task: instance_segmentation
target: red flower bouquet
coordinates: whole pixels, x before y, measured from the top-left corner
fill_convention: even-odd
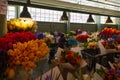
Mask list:
[[[31,40],[35,40],[36,38],[36,37],[33,33],[29,32],[18,32],[12,33],[13,32],[9,33],[5,34],[6,35],[2,38],[0,38],[0,49],[2,49],[7,50],[12,48],[12,44],[14,44],[18,42],[19,42],[23,43]]]
[[[87,42],[88,37],[89,38],[88,34],[82,35],[84,34],[78,34],[76,37],[76,39],[80,42]]]

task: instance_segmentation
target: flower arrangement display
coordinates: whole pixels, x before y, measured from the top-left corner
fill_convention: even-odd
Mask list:
[[[8,33],[9,32],[17,32],[26,31],[30,31],[35,32],[37,28],[36,22],[32,19],[30,18],[17,18],[19,19],[13,18],[15,19],[9,19],[11,20],[7,22]]]
[[[113,35],[113,37],[112,38],[116,40],[119,45],[120,43],[120,35]]]
[[[65,51],[61,53],[60,58],[60,62],[63,63],[69,63],[74,66],[80,66],[81,56],[80,57],[79,53],[74,52],[70,50],[65,50]]]
[[[107,41],[108,38],[112,38],[113,35],[120,35],[120,31],[112,28],[104,28],[99,34],[98,36],[102,39],[106,39]]]
[[[30,71],[31,69],[35,68],[36,64],[35,66],[35,62],[36,62],[45,56],[49,53],[49,49],[45,42],[42,40],[30,40],[32,41],[25,42],[23,43],[19,42],[15,44],[13,44],[13,49],[9,49],[8,52],[9,57],[10,55],[9,65],[14,68],[15,67],[19,66],[17,65],[22,65],[26,71]]]
[[[12,33],[8,33],[3,36],[8,39],[8,38],[13,40],[15,42],[26,42],[30,40],[35,40],[36,38],[35,34],[34,34],[31,32],[14,32],[16,33],[10,32]]]
[[[90,36],[89,34],[89,38],[87,38],[88,43],[89,42],[93,42],[93,41],[97,42],[99,40],[98,37],[98,32],[96,32],[92,33]]]
[[[117,49],[118,43],[113,39],[109,39],[109,40],[101,42],[103,46],[107,49]]]
[[[36,33],[36,38],[39,39],[43,39],[45,36],[45,34],[41,32],[37,32],[39,33]]]
[[[97,42],[93,42],[95,41],[86,43],[85,49],[98,49],[99,48]]]
[[[81,34],[82,32],[82,30],[81,29],[77,29],[76,32],[76,34]]]
[[[69,38],[68,43],[69,46],[76,45],[78,44],[78,41],[74,39],[70,39]]]
[[[89,37],[89,35],[87,34],[78,34],[76,37],[76,39],[80,42],[87,42],[87,40]]]
[[[118,63],[113,63],[114,66],[120,69],[120,62],[116,62]]]
[[[12,49],[12,44],[14,44],[18,42],[23,42],[21,43],[26,42],[30,40],[35,40],[36,38],[36,37],[33,33],[29,32],[18,32],[12,33],[13,32],[5,34],[3,38],[0,38],[0,49],[6,50],[11,49]]]
[[[4,76],[8,76],[6,77],[10,79],[14,78],[15,74],[15,73],[18,69],[18,67],[23,67],[24,69],[22,70],[27,72],[26,73],[30,71],[32,69],[36,67],[35,62],[36,62],[41,59],[49,53],[49,49],[44,40],[37,40],[36,36],[34,36],[36,35],[30,32],[11,32],[6,34],[1,38],[0,39],[0,52],[1,56],[0,61],[1,73],[0,75],[4,74]],[[8,56],[9,58],[9,59],[5,57]]]
[[[96,72],[101,76],[103,80],[120,80],[120,69],[116,68],[111,68],[109,69],[105,68],[107,69],[103,69],[101,66],[100,69],[97,69]]]
[[[53,42],[54,40],[54,36],[49,33],[44,33],[45,37],[43,38],[47,44],[49,44]]]

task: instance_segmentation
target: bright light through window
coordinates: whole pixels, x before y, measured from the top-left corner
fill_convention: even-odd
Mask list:
[[[73,23],[87,23],[87,21],[89,14],[76,13],[71,12],[70,15],[70,22]]]
[[[8,6],[7,15],[7,20],[10,20],[11,18],[15,18],[15,6]]]

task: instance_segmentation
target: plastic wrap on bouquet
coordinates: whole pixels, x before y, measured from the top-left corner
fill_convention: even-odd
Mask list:
[[[35,69],[33,69],[32,76],[32,78],[33,80],[41,74],[47,70],[43,68],[47,67],[46,66],[48,59],[49,54],[47,55],[39,60],[40,61],[36,62],[36,66],[37,65]]]
[[[26,72],[24,68],[22,66],[18,66],[16,69],[15,76],[13,79],[14,80],[26,80],[31,79],[32,75],[32,70],[28,72]]]
[[[62,68],[74,70],[76,68],[70,64],[70,63],[61,63]]]
[[[68,73],[72,73],[73,76],[74,74],[74,78],[79,80],[83,79],[82,78],[81,79],[82,75],[80,66],[74,66],[69,63],[62,63],[61,66],[62,70],[63,69],[62,73],[64,80],[67,80],[68,76],[67,78]]]
[[[34,80],[64,80],[58,67],[55,67],[53,68],[41,75],[37,78]]]
[[[93,79],[94,80],[103,80],[101,76],[97,73],[95,72],[93,76],[94,76]]]
[[[103,46],[101,42],[103,41],[100,41],[98,42],[99,46],[100,49],[102,54],[110,53],[118,51],[115,49],[107,49]]]

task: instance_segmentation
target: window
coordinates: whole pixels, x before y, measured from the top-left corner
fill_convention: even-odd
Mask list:
[[[63,12],[61,11],[51,10],[47,9],[35,8],[28,7],[28,9],[30,13],[32,18],[37,21],[51,22],[60,22],[60,17],[61,17]],[[23,8],[21,5],[20,9],[20,13],[21,12]]]
[[[14,18],[16,17],[15,14],[15,6],[8,6],[7,15],[7,20],[11,20],[9,19]]]
[[[70,22],[73,23],[86,23],[88,18],[89,14],[74,13],[72,11],[70,14]]]

